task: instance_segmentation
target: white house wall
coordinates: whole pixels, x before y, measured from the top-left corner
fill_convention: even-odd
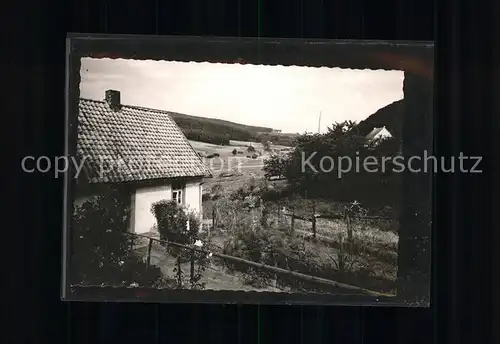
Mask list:
[[[392,136],[389,131],[384,128],[384,129],[379,132],[374,138],[376,139],[387,138],[391,138]]]
[[[148,187],[137,189],[135,193],[132,197],[132,231],[139,234],[150,232],[156,224],[156,219],[154,215],[151,211],[151,206],[155,203],[162,200],[171,200],[172,198],[171,186],[167,184],[162,186]]]
[[[187,207],[191,210],[197,212],[201,217],[202,209],[200,195],[201,189],[200,191],[201,186],[199,180],[198,180],[186,183],[185,194],[185,203]]]
[[[172,200],[172,191],[170,183],[166,185],[144,188],[137,189],[134,196],[132,198],[132,204],[133,206],[131,224],[132,226],[131,230],[138,234],[150,232],[157,223],[154,215],[151,211],[151,206],[155,203],[162,200]],[[201,216],[202,211],[201,196],[201,180],[194,180],[186,183],[184,193],[184,203],[189,209],[197,212]]]
[[[172,199],[172,191],[170,183],[166,182],[164,185],[151,187],[144,187],[136,189],[131,198],[131,211],[130,226],[129,231],[141,234],[149,232],[156,226],[156,219],[151,210],[152,205],[159,201]],[[191,210],[195,211],[199,214],[201,220],[202,212],[202,190],[201,179],[187,182],[184,192],[184,204]],[[76,206],[80,205],[96,196],[77,197],[74,202]]]

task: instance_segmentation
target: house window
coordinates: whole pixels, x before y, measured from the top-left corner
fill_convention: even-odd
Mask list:
[[[185,185],[182,183],[177,182],[172,184],[172,200],[176,201],[179,204],[184,204],[184,197]]]

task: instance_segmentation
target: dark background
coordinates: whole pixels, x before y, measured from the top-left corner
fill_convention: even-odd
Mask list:
[[[35,1],[29,2],[6,2],[2,8],[2,44],[4,145],[14,177],[4,178],[3,193],[4,268],[2,307],[2,338],[9,343],[298,343],[493,343],[491,322],[492,300],[492,191],[491,148],[499,146],[491,140],[492,117],[495,91],[494,78],[498,76],[493,53],[493,8],[490,2],[436,2],[425,0],[390,1],[264,0],[158,1],[138,0]],[[470,156],[483,155],[483,175],[439,175],[436,194],[433,305],[431,309],[208,305],[101,304],[81,303],[63,303],[59,301],[63,190],[62,181],[48,174],[24,174],[20,172],[21,156],[64,155],[64,85],[66,32],[181,35],[407,40],[436,40],[436,150],[439,155],[456,154],[461,151]]]

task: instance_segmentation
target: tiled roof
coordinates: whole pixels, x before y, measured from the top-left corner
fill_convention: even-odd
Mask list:
[[[379,134],[383,129],[384,131],[385,127],[381,127],[379,128],[374,128],[366,137],[366,139],[371,140],[375,138],[377,134]]]
[[[79,100],[77,152],[78,157],[83,160],[83,172],[90,183],[135,181],[165,178],[211,176],[210,172],[188,141],[180,129],[165,110],[163,111],[123,105],[116,111],[110,108],[107,102],[84,99]]]

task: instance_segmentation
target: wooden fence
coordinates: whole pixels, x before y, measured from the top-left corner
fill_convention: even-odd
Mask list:
[[[283,216],[290,218],[289,228],[291,233],[301,237],[306,233],[311,233],[311,238],[319,240],[330,246],[335,247],[339,250],[341,255],[345,253],[362,251],[387,262],[393,263],[397,262],[397,253],[390,251],[381,251],[376,248],[365,245],[361,246],[355,242],[354,238],[355,226],[354,224],[356,220],[371,220],[394,221],[395,217],[383,216],[369,216],[364,213],[362,214],[351,211],[347,207],[343,213],[331,214],[322,214],[316,212],[316,206],[315,202],[311,202],[311,212],[309,216],[302,214],[300,215],[296,213],[296,207],[290,207],[287,209],[279,204],[275,210],[262,211],[262,203],[261,206],[261,212],[266,212],[270,215],[276,213],[279,223]],[[317,219],[324,219],[334,221],[343,221],[346,225],[346,240],[341,239],[340,241],[332,237],[318,234],[317,229]],[[218,228],[218,212],[213,202],[209,217],[211,224],[207,226],[210,233],[210,228],[214,229]],[[295,220],[301,220],[311,223],[310,231],[306,230],[296,230]]]
[[[290,231],[298,236],[303,236],[303,233],[310,233],[310,238],[318,240],[329,246],[337,248],[341,257],[343,254],[363,252],[383,261],[393,264],[397,264],[397,253],[390,250],[380,250],[365,244],[360,244],[354,240],[354,227],[353,222],[356,220],[381,220],[394,221],[394,217],[372,216],[364,216],[360,217],[345,215],[319,215],[307,217],[298,215],[293,212],[289,213],[282,213],[282,215],[291,218],[290,225]],[[346,228],[347,240],[340,239],[340,240],[330,236],[317,234],[316,225],[316,219],[325,219],[334,221],[341,220],[346,224]],[[299,231],[295,230],[295,219],[311,223],[310,231]]]
[[[359,292],[373,296],[378,296],[393,297],[394,295],[374,291],[360,287],[335,281],[315,276],[313,276],[260,263],[236,257],[214,252],[210,252],[192,245],[186,245],[159,239],[144,235],[132,233],[126,233],[129,235],[139,238],[148,240],[147,249],[146,265],[148,268],[151,264],[151,257],[153,242],[157,242],[161,244],[165,247],[171,246],[191,251],[194,257],[194,252],[198,252],[207,255],[211,254],[212,256],[229,262],[242,264],[278,275],[295,278],[300,280],[317,283],[331,287],[340,288]],[[191,278],[193,278],[194,272],[194,261],[191,259]]]
[[[294,225],[295,219],[311,222],[311,231],[314,238],[317,235],[316,224],[317,219],[337,220],[341,220],[345,221],[347,228],[347,232],[348,240],[352,240],[353,234],[353,228],[352,221],[356,219],[373,220],[395,220],[391,217],[371,216],[357,216],[348,214],[340,215],[328,215],[314,214],[308,217],[300,216],[296,214],[292,211],[290,214],[285,212],[281,215],[291,217],[291,222],[290,226],[292,231],[294,229]],[[278,218],[281,214],[279,212]]]

